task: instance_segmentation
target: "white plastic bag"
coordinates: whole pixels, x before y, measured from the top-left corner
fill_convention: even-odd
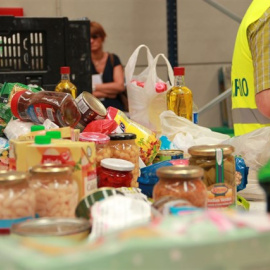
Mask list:
[[[159,54],[153,59],[152,55],[149,49],[146,45],[140,45],[133,53],[129,59],[127,64],[125,68],[125,73],[129,105],[129,110],[130,118],[136,122],[140,123],[142,125],[147,127],[156,132],[160,131],[160,122],[159,115],[162,111],[166,110],[166,92],[170,89],[174,79],[172,67],[164,54]],[[136,64],[140,49],[145,47],[147,51],[148,67],[144,70],[138,75],[134,75]],[[171,81],[163,82],[157,75],[156,67],[158,61],[161,56],[164,59],[167,66],[169,79]],[[156,83],[165,83],[167,90],[161,93],[156,93]],[[141,87],[136,83],[142,82]]]

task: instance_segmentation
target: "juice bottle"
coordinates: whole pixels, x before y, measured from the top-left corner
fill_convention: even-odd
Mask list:
[[[175,75],[174,85],[167,93],[167,109],[170,110],[174,111],[176,115],[183,117],[191,121],[192,121],[193,100],[193,96],[191,91],[185,84],[184,78],[185,72],[185,68],[183,67],[174,67],[174,77]]]
[[[61,75],[61,80],[57,85],[55,89],[56,92],[62,92],[71,94],[73,98],[76,98],[77,96],[77,89],[75,85],[70,81],[70,67],[66,66],[65,67],[61,67],[60,71]]]

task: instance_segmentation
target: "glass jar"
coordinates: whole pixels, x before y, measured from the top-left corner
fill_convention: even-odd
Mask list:
[[[203,169],[198,166],[185,166],[181,165],[179,166],[172,166],[162,167],[157,170],[156,173],[159,178],[159,180],[154,187],[153,192],[153,196],[154,202],[162,198],[167,196],[171,196],[175,199],[181,199],[190,202],[193,206],[202,208],[207,206],[207,190],[205,185],[202,180],[203,174]]]
[[[210,208],[216,208],[232,206],[236,205],[236,183],[235,179],[236,175],[235,170],[235,159],[233,155],[234,149],[231,145],[220,144],[218,145],[203,145],[193,146],[188,149],[188,152],[191,156],[189,160],[190,164],[199,166],[204,169],[204,178],[203,180],[207,188],[208,206]]]
[[[68,165],[46,164],[41,164],[33,167],[29,170],[30,174],[30,186],[35,190],[36,198],[36,213],[41,217],[75,217],[75,211],[78,201],[78,188],[77,183],[72,177],[72,167]]]
[[[136,143],[135,144],[136,134],[130,133],[115,133],[109,135],[110,139],[109,148],[110,146],[111,152],[111,157],[114,158],[123,159],[129,161],[133,163],[135,167],[132,171],[133,177],[131,184],[132,187],[138,187],[138,185],[137,178],[138,180],[140,170],[139,165],[139,158],[140,150]]]
[[[132,178],[133,178],[132,171],[135,167],[133,163],[126,160],[113,158],[106,158],[101,161],[101,165],[100,172],[98,178],[98,187],[112,187],[116,188],[121,187],[129,187],[131,186]]]
[[[35,193],[30,187],[28,182],[27,173],[21,172],[12,171],[0,173],[0,219],[3,220],[11,219],[30,218],[35,218]]]

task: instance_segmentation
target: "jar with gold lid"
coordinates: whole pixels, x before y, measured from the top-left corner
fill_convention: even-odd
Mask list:
[[[168,166],[159,168],[156,173],[159,179],[159,180],[154,187],[153,192],[153,197],[154,201],[156,201],[163,197],[170,196],[174,197],[176,199],[181,199],[185,200],[189,202],[194,206],[199,207],[206,207],[207,203],[207,190],[205,185],[202,180],[203,174],[203,169],[198,166],[193,166],[189,165],[187,166],[179,165],[174,166]]]
[[[75,211],[78,201],[78,186],[72,175],[73,169],[71,166],[62,164],[40,164],[42,165],[37,165],[29,169],[30,175],[30,186],[34,189],[36,196],[36,212],[39,217],[75,217]]]
[[[236,204],[236,183],[235,179],[236,175],[235,170],[235,159],[233,155],[234,147],[230,145],[222,144],[218,144],[214,145],[201,145],[193,146],[188,149],[188,152],[191,156],[189,160],[190,164],[199,166],[204,169],[204,178],[203,180],[207,188],[208,192],[207,191],[208,202],[207,206],[211,208],[219,208],[233,206]]]
[[[30,187],[28,181],[28,177],[27,173],[23,172],[15,171],[0,172],[0,220],[6,220],[26,218],[35,218],[35,195],[34,191]]]

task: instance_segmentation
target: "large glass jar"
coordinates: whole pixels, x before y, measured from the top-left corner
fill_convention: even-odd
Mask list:
[[[21,172],[9,171],[11,172],[0,173],[0,220],[14,219],[25,218],[34,218],[35,214],[35,194],[33,190],[29,186],[27,175],[27,173]]]
[[[72,167],[67,165],[47,164],[40,165],[36,165],[30,169],[30,186],[35,190],[36,198],[36,213],[41,217],[75,217],[75,211],[78,201],[78,188],[77,183],[72,177]]]
[[[220,144],[216,145],[203,145],[193,146],[188,149],[188,152],[191,156],[189,160],[190,164],[199,166],[204,169],[204,176],[203,180],[207,188],[208,192],[208,207],[213,208],[227,207],[236,204],[236,183],[235,179],[236,175],[235,170],[235,159],[233,155],[234,147],[230,145]]]
[[[139,152],[140,152],[139,148],[135,142],[136,136],[136,134],[130,133],[115,133],[109,135],[110,139],[110,143],[109,144],[111,151],[111,157],[114,158],[123,159],[129,161],[133,163],[135,167],[132,171],[133,177],[131,184],[132,187],[138,187],[138,185],[137,178],[138,180],[140,170],[139,165]]]
[[[205,185],[202,180],[203,174],[203,169],[198,166],[186,166],[181,165],[177,166],[168,166],[159,168],[156,173],[159,179],[153,190],[153,197],[154,201],[167,196],[171,196],[176,199],[182,199],[190,202],[193,206],[198,207],[206,207],[207,203],[207,190]]]

